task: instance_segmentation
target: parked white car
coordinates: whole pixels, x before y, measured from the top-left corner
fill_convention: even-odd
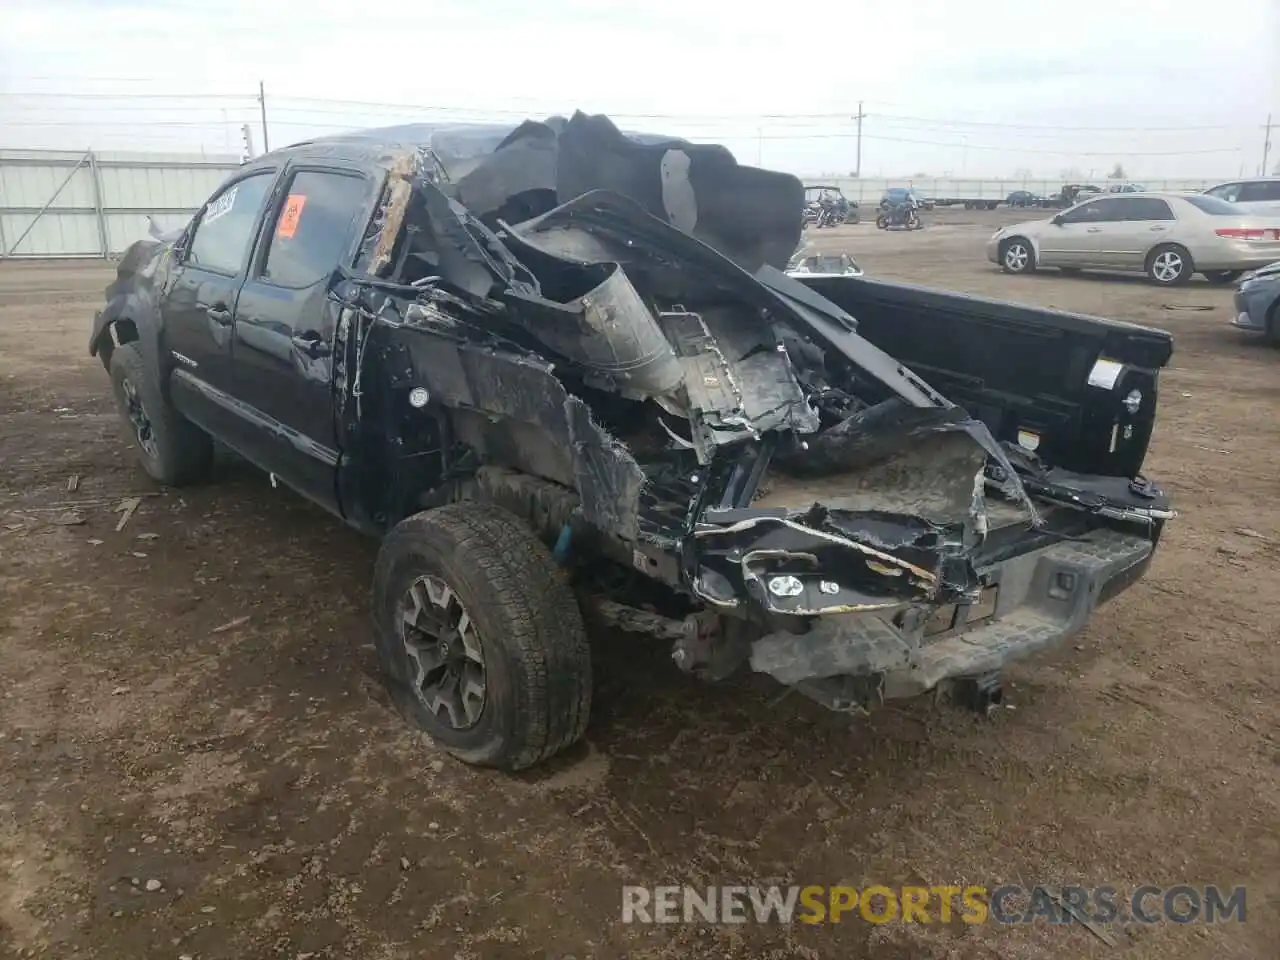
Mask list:
[[[987,243],[987,258],[1009,273],[1029,273],[1040,267],[1057,267],[1068,273],[1091,269],[1145,272],[1154,282],[1164,285],[1183,283],[1199,272],[1212,282],[1229,283],[1246,271],[1280,260],[1280,214],[1254,214],[1217,197],[1199,194],[1153,193],[1104,195],[1083,202],[1050,218],[1001,227]]]

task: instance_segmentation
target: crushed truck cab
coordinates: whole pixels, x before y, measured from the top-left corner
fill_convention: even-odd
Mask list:
[[[512,767],[538,761],[581,735],[590,685],[581,651],[549,646],[544,660],[562,665],[562,730],[541,716],[537,743],[509,748],[521,706],[489,682],[498,661],[521,677],[530,648],[504,647],[502,611],[479,614],[475,582],[513,584],[490,556],[481,575],[421,544],[457,528],[532,539],[525,552],[554,590],[573,588],[574,610],[528,612],[576,638],[585,619],[666,638],[678,666],[714,680],[748,666],[842,711],[949,685],[982,705],[999,699],[999,670],[1080,630],[1096,607],[1142,575],[1173,509],[1141,471],[1171,339],[1160,331],[849,276],[785,274],[801,237],[802,184],[793,176],[740,166],[724,148],[619,132],[606,118],[577,115],[505,129],[401,127],[298,144],[246,164],[178,237],[142,242],[127,254],[93,330],[91,348],[113,372],[122,413],[155,477],[189,480],[205,437],[215,437],[355,527],[384,538],[374,596],[388,676],[407,712],[463,759]],[[237,272],[211,262],[239,242],[245,247]],[[530,669],[530,685],[559,683]]]

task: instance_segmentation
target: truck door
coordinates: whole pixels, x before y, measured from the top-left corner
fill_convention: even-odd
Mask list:
[[[351,265],[376,192],[373,180],[356,168],[298,165],[286,170],[287,188],[278,192],[236,306],[234,329],[234,394],[255,426],[242,452],[284,482],[326,508],[341,514],[336,488],[339,453],[332,390],[333,341],[340,308],[327,297],[328,280],[339,265]]]
[[[239,428],[233,405],[229,399],[233,314],[251,251],[278,170],[259,168],[223,186],[203,207],[190,232],[176,250],[173,278],[160,303],[167,355],[161,359],[165,367],[174,371],[169,383],[176,407],[215,436],[223,436]]]

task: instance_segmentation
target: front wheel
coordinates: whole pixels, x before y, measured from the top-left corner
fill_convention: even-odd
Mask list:
[[[1012,274],[1022,274],[1034,272],[1036,265],[1035,253],[1029,241],[1021,237],[1017,237],[1004,241],[1000,253],[1001,266],[1004,272]]]
[[[1209,271],[1205,273],[1205,277],[1210,283],[1224,285],[1233,282],[1241,276],[1244,271],[1234,270],[1225,270],[1221,271]]]
[[[1177,285],[1187,282],[1195,271],[1193,262],[1189,252],[1185,248],[1175,245],[1164,245],[1152,251],[1147,260],[1146,271],[1152,281],[1163,286]]]
[[[550,552],[515,515],[492,505],[464,502],[417,514],[399,523],[384,540],[375,566],[373,596],[379,656],[398,708],[450,753],[469,764],[515,770],[535,765],[577,742],[586,730],[592,691],[591,663],[586,633],[576,599]]]
[[[878,229],[884,230],[888,230],[889,222],[887,216],[883,214],[881,214],[876,217],[875,224]]]
[[[136,344],[132,342],[115,346],[110,359],[110,372],[114,395],[126,436],[137,445],[142,466],[153,479],[170,486],[180,486],[200,479],[207,474],[213,460],[213,445],[210,437],[178,412],[164,396]]]

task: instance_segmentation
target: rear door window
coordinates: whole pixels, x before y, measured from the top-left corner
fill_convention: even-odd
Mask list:
[[[1169,205],[1165,200],[1157,198],[1134,197],[1118,201],[1123,205],[1123,219],[1130,221],[1156,221],[1173,220],[1174,217]]]
[[[275,171],[265,171],[242,179],[224,188],[206,204],[197,224],[185,260],[190,265],[233,276],[239,274],[246,264],[259,218],[275,178]]]
[[[1239,216],[1244,212],[1232,203],[1215,196],[1205,195],[1188,195],[1183,198],[1188,203],[1202,212],[1214,216]]]
[[[261,276],[263,281],[279,287],[301,289],[312,285],[331,274],[338,265],[349,265],[353,232],[365,209],[370,190],[370,183],[363,176],[332,171],[302,170],[293,175],[287,192],[267,238],[267,252]]]

